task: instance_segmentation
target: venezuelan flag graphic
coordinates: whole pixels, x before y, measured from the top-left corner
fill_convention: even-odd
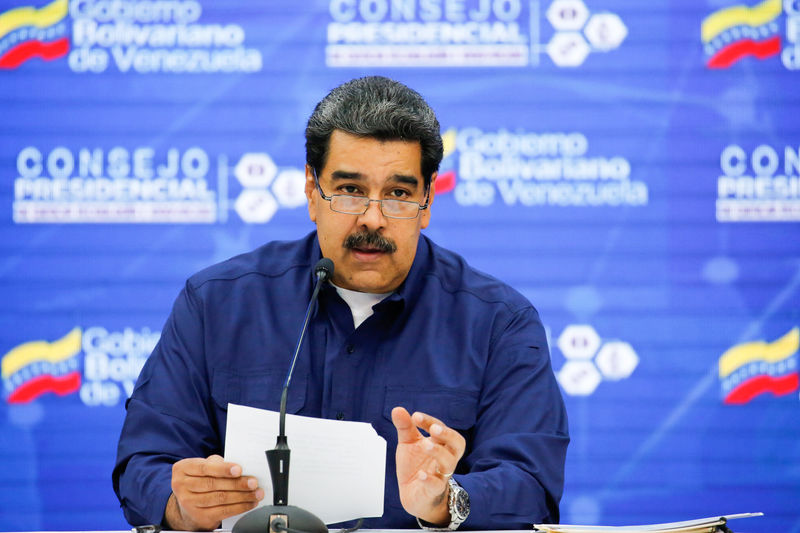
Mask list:
[[[719,377],[721,381],[724,400],[725,404],[745,404],[757,396],[769,392],[776,396],[781,396],[797,391],[799,387],[798,372],[798,349],[800,349],[800,328],[794,328],[785,335],[772,343],[760,342],[751,342],[735,346],[726,351],[719,360]]]
[[[766,0],[754,6],[738,5],[716,11],[704,19],[701,26],[701,35],[709,68],[720,69],[727,68],[748,55],[763,59],[776,55],[781,51],[781,37],[777,33],[779,28],[777,20],[782,12],[781,0]]]
[[[4,389],[9,404],[28,403],[49,391],[61,396],[77,391],[81,384],[81,374],[78,368],[78,355],[81,350],[82,336],[81,329],[76,327],[62,338],[52,342],[42,341],[34,341],[21,344],[10,351],[2,358],[1,369]]]
[[[68,13],[68,0],[56,0],[38,9],[33,7],[23,7],[15,8],[0,14],[0,69],[14,69],[30,59],[37,57],[47,61],[62,57],[68,53],[70,44],[67,34],[67,24],[65,20]]]
[[[437,195],[451,191],[455,188],[457,178],[455,169],[440,170],[435,181],[435,191]],[[457,131],[454,129],[449,129],[442,135],[443,147],[443,162],[445,167],[452,166],[452,162],[448,161],[447,158],[456,151]]]

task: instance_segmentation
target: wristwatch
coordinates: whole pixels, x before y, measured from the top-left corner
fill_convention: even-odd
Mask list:
[[[449,489],[448,505],[451,520],[448,526],[444,527],[432,527],[418,518],[417,519],[418,524],[424,529],[430,531],[452,531],[457,529],[468,517],[470,510],[470,503],[468,494],[452,477],[448,479]]]
[[[451,477],[448,481],[450,487],[449,496],[449,509],[451,521],[447,529],[454,530],[458,528],[468,517],[470,510],[469,494]]]

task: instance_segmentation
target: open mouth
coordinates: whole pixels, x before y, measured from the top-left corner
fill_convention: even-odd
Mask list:
[[[379,248],[373,247],[354,247],[353,249],[361,253],[386,253],[385,250]]]
[[[351,249],[357,259],[364,260],[373,260],[378,258],[388,253],[383,250],[378,248],[362,247],[355,247]]]

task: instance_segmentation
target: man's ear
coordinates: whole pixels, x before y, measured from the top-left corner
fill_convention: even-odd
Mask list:
[[[426,228],[430,222],[431,212],[431,208],[434,200],[435,194],[435,181],[437,177],[438,173],[434,172],[432,175],[431,180],[429,185],[428,208],[421,212],[421,228]]]
[[[316,222],[316,211],[318,199],[318,195],[316,193],[316,187],[313,172],[310,166],[306,163],[305,168],[305,193],[308,203],[309,216],[312,222]]]

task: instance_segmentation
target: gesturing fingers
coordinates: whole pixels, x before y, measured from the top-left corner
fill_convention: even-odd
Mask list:
[[[450,428],[438,419],[421,412],[415,412],[411,418],[411,422],[417,427],[428,433],[428,437],[421,437],[415,444],[428,458],[424,466],[417,474],[420,480],[424,480],[430,477],[434,479],[445,480],[453,474],[459,461],[463,455],[465,448],[465,441],[461,434]]]
[[[426,431],[429,435],[429,441],[436,445],[443,447],[458,461],[464,453],[466,444],[462,435],[456,431],[450,428],[436,418],[421,412],[415,412],[411,418],[413,423],[418,427]]]

